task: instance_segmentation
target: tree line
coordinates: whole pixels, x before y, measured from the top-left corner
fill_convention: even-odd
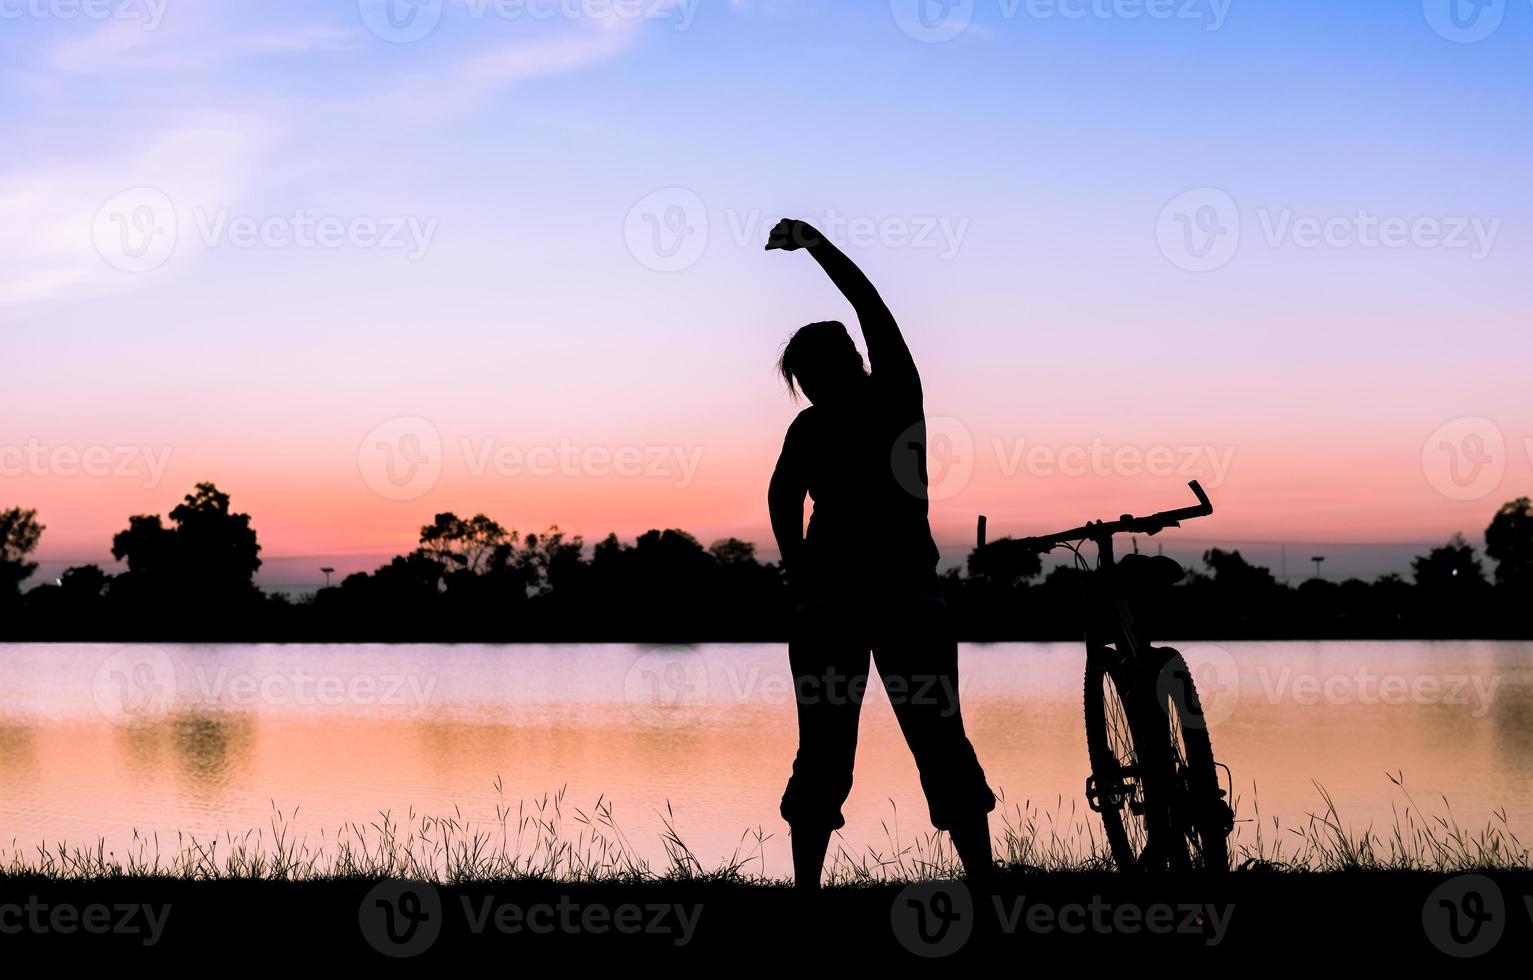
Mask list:
[[[111,543],[116,572],[91,564],[68,568],[53,582],[22,590],[38,566],[32,558],[45,530],[34,510],[0,509],[0,640],[356,642],[642,642],[781,641],[788,635],[794,599],[781,566],[761,560],[753,543],[729,537],[706,546],[683,529],[651,530],[628,544],[611,535],[591,546],[554,528],[524,535],[484,515],[439,514],[420,530],[418,547],[378,568],[298,598],[263,591],[255,583],[261,549],[251,517],[233,510],[229,495],[203,482],[167,515],[132,516]],[[1376,638],[1529,638],[1533,586],[1533,500],[1523,497],[1501,506],[1484,533],[1484,554],[1495,566],[1488,576],[1478,550],[1461,535],[1413,560],[1410,578],[1395,574],[1336,582],[1315,578],[1291,586],[1232,550],[1210,549],[1184,579],[1155,599],[1158,635],[1189,639]],[[971,555],[965,568],[947,571],[942,582],[964,640],[1073,640],[1081,634],[1083,573],[1066,564],[1043,575],[1041,560],[1027,555],[1002,568]]]

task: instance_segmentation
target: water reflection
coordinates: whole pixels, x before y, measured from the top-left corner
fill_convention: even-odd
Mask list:
[[[134,829],[172,841],[181,830],[205,837],[266,827],[272,806],[301,809],[299,831],[316,837],[381,812],[452,815],[493,823],[497,809],[566,789],[571,809],[614,800],[623,830],[637,848],[659,858],[660,813],[672,806],[679,829],[705,861],[727,856],[747,829],[761,826],[777,836],[767,851],[776,873],[787,871],[785,835],[776,808],[794,748],[794,714],[784,652],[776,646],[643,647],[173,647],[164,651],[182,682],[174,699],[145,714],[106,710],[96,679],[103,663],[125,660],[117,646],[0,647],[7,682],[0,713],[0,843],[129,838]],[[1216,752],[1232,769],[1247,807],[1256,784],[1263,814],[1299,823],[1318,803],[1314,782],[1324,785],[1352,824],[1388,828],[1401,797],[1384,773],[1402,771],[1413,796],[1424,805],[1446,795],[1461,821],[1479,825],[1501,806],[1520,835],[1533,832],[1533,645],[1529,644],[1224,643],[1219,679],[1232,698],[1212,732]],[[964,648],[966,722],[993,784],[1013,802],[1078,803],[1086,768],[1080,697],[1081,651],[1074,645],[998,644]],[[908,839],[928,828],[914,766],[877,686],[864,712],[856,778],[841,846],[854,853],[883,845],[886,824]],[[216,698],[185,679],[215,678]],[[1471,696],[1453,698],[1451,684],[1463,679]],[[430,696],[386,697],[391,686]],[[398,679],[429,679],[413,689]],[[352,692],[336,703],[329,690]]]
[[[216,798],[244,773],[249,771],[254,752],[256,723],[253,715],[206,711],[186,711],[151,719],[140,719],[112,725],[110,729],[120,765],[137,780],[153,783],[169,769],[178,777],[177,783],[184,791],[206,799]]]
[[[205,791],[215,790],[234,778],[243,763],[247,763],[252,749],[254,725],[248,715],[200,713],[177,716],[170,721],[171,740],[183,778],[189,783]]]
[[[37,766],[36,749],[36,735],[33,727],[19,724],[0,724],[0,768],[23,776],[32,773]]]

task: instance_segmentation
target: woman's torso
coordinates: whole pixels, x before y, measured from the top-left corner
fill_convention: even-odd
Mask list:
[[[810,589],[823,595],[925,590],[933,586],[938,555],[929,527],[925,421],[920,397],[886,389],[871,377],[865,394],[848,405],[834,408],[815,406],[803,412],[793,427],[813,509],[805,539]]]

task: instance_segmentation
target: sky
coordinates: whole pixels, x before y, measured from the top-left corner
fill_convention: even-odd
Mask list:
[[[1038,533],[1096,518],[1184,505],[1195,477],[1214,497],[1216,516],[1165,538],[1168,551],[1223,544],[1302,573],[1313,553],[1330,555],[1326,574],[1379,574],[1460,530],[1476,541],[1500,503],[1533,492],[1530,138],[1533,5],[1522,0],[841,0],[0,0],[0,505],[38,509],[45,574],[108,555],[130,513],[166,513],[199,481],[214,481],[258,527],[269,584],[316,584],[321,563],[351,571],[408,548],[437,511],[484,512],[525,533],[553,524],[591,539],[667,526],[770,543],[764,489],[795,406],[772,371],[778,348],[800,323],[853,316],[808,257],[760,250],[776,217],[800,216],[822,228],[868,270],[899,319],[922,369],[932,434],[933,527],[950,561],[961,557],[980,512],[997,532]]]

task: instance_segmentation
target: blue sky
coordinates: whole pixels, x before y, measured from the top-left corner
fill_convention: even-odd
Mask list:
[[[164,483],[79,478],[46,468],[3,477],[3,500],[42,508],[53,555],[93,557],[129,511],[166,510],[195,479],[216,478],[254,513],[272,555],[396,548],[435,508],[484,509],[526,528],[556,521],[592,534],[674,524],[765,539],[760,489],[792,407],[769,374],[774,351],[797,323],[847,313],[808,269],[758,252],[767,225],[782,213],[879,226],[857,256],[886,290],[926,370],[929,412],[957,420],[981,457],[971,482],[933,509],[940,536],[957,543],[978,510],[1030,529],[1177,495],[1176,480],[1108,473],[1075,480],[1021,479],[997,469],[996,442],[1230,447],[1227,522],[1208,533],[1243,538],[1417,543],[1483,527],[1495,505],[1533,484],[1528,401],[1529,115],[1533,3],[1511,0],[1451,19],[1447,0],[960,2],[927,34],[907,1],[707,0],[613,8],[596,0],[500,6],[449,0],[421,39],[397,44],[372,31],[388,2],[112,0],[112,17],[64,16],[70,0],[0,0],[0,326],[16,373],[0,393],[3,445],[170,447]],[[495,480],[450,473],[418,500],[382,500],[357,478],[357,444],[372,427],[397,417],[427,418],[452,456],[466,437],[516,444],[686,445],[706,451],[696,482],[684,488],[606,480]],[[1365,210],[1373,219],[1476,221],[1496,233],[1484,248],[1301,246],[1263,230],[1293,218],[1344,219]],[[1238,251],[1218,269],[1193,274],[1157,249],[1157,217],[1178,194],[1206,187],[1228,195],[1242,219]],[[1488,418],[1505,443],[1505,478],[1476,498],[1454,500],[1423,477],[1422,448],[1441,424]],[[148,187],[165,195],[177,223],[173,254],[151,269],[125,271],[104,258],[100,238],[123,191]],[[295,224],[297,212],[347,223],[343,247],[230,243],[228,222]],[[661,228],[678,199],[708,226],[685,268],[659,272],[632,235]],[[401,249],[355,239],[371,226],[409,223]],[[685,192],[652,216],[634,212],[667,188]],[[896,229],[934,228],[927,248]]]

